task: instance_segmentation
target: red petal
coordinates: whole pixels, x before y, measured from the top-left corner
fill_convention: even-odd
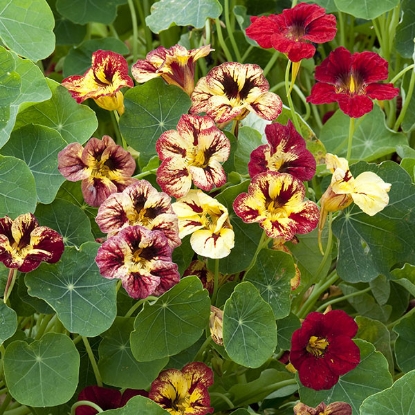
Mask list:
[[[106,410],[115,409],[121,407],[121,393],[119,390],[107,388],[96,386],[88,386],[81,391],[78,396],[78,401],[86,400],[95,403],[105,411]],[[86,406],[80,406],[76,408],[76,415],[94,415],[99,412],[92,407],[84,405]]]
[[[342,77],[347,76],[350,72],[351,67],[352,63],[352,54],[345,47],[339,47],[332,51],[329,55],[322,63],[322,64],[316,67],[315,74],[315,79],[318,81],[327,83],[335,85],[339,79],[342,79]]]
[[[399,95],[399,89],[394,87],[391,83],[386,84],[374,83],[375,84],[368,85],[366,88],[366,93],[369,97],[373,99],[384,100],[389,100]]]
[[[246,31],[246,35],[250,38],[254,40],[263,48],[270,48],[273,46],[271,40],[272,35],[279,32],[280,30],[279,22],[280,18],[274,15],[268,16],[263,16],[250,20],[252,21],[251,25],[247,27]]]
[[[364,83],[368,84],[380,81],[387,79],[388,75],[388,63],[385,59],[381,58],[378,54],[373,52],[366,51],[359,53],[354,53],[352,56],[352,64],[351,68],[354,73],[358,74],[357,76],[362,79]]]

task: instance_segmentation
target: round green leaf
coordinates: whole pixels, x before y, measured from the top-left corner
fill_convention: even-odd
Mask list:
[[[59,85],[53,85],[53,81],[49,81],[54,89],[50,100],[31,106],[22,111],[18,116],[16,122],[16,129],[29,124],[40,124],[54,129],[61,134],[63,138],[67,143],[78,142],[82,144],[86,142],[96,130],[98,124],[95,112],[85,105],[78,104],[71,96],[67,89]]]
[[[178,26],[192,26],[196,28],[203,28],[207,19],[210,18],[215,19],[219,17],[222,11],[222,8],[218,0],[161,0],[154,3],[151,9],[151,14],[146,19],[146,23],[152,32],[156,33],[169,28],[172,24],[176,24]]]
[[[55,199],[52,204],[44,205],[39,204],[36,209],[35,213],[40,225],[49,227],[54,229],[62,235],[65,245],[79,247],[85,242],[90,241],[94,241],[95,239],[91,231],[91,223],[86,213],[79,207],[63,199]]]
[[[25,162],[15,157],[8,157],[0,155],[0,217],[7,215],[13,218],[23,213],[34,212],[37,202],[37,198],[35,180],[31,171]]]
[[[289,350],[291,346],[291,340],[293,332],[301,327],[301,324],[299,319],[295,314],[291,313],[286,317],[282,319],[278,320],[277,335],[278,341],[278,345],[281,350]]]
[[[225,350],[233,361],[244,366],[256,368],[262,365],[273,353],[277,344],[277,328],[273,311],[270,305],[263,300],[258,291],[250,282],[242,282],[236,286],[234,291],[230,298],[226,301],[224,308],[223,323],[223,338]]]
[[[235,158],[234,164],[235,164],[236,171],[242,175],[248,174],[248,164],[250,160],[250,156],[253,150],[262,145],[262,137],[260,133],[256,130],[250,127],[242,127],[239,131],[238,136],[237,147],[234,158]]]
[[[291,286],[290,281],[295,275],[295,268],[292,256],[284,252],[267,249],[260,250],[260,252],[254,265],[244,276],[244,280],[252,283],[258,290],[263,299],[270,305],[274,313],[275,319],[285,318],[290,313],[291,301],[290,297],[291,293]]]
[[[395,44],[396,50],[405,58],[411,58],[414,52],[414,44],[413,40],[415,37],[415,22],[414,18],[415,12],[415,3],[411,0],[401,0],[401,9],[402,17],[399,23],[396,28]],[[411,121],[413,122],[413,117]]]
[[[6,156],[13,156],[26,162],[34,176],[38,198],[41,203],[51,203],[54,199],[61,185],[65,180],[58,170],[58,152],[64,148],[66,144],[62,137],[57,131],[45,126],[31,124],[16,130],[12,133],[9,140],[2,149],[2,153]]]
[[[54,22],[53,14],[46,0],[24,0],[16,1],[0,0],[0,36],[5,45],[20,55],[30,59],[36,61],[46,58],[54,51],[55,43],[55,37],[53,32]]]
[[[12,336],[16,332],[17,328],[17,315],[15,311],[7,306],[2,300],[0,303],[0,344],[3,344],[3,342]]]
[[[415,357],[414,353],[415,341],[415,315],[413,312],[403,317],[399,323],[394,326],[393,331],[397,333],[398,337],[395,344],[395,351],[396,361],[400,369],[405,372],[408,372],[415,369]]]
[[[373,19],[394,8],[399,4],[399,0],[363,0],[359,1],[351,0],[334,0],[335,4],[340,11],[350,14],[357,18],[360,18],[368,20]]]
[[[381,392],[372,395],[365,399],[360,408],[360,415],[406,415],[415,413],[415,402],[414,398],[415,392],[415,370],[406,374],[400,378],[389,388]]]
[[[133,357],[130,346],[130,334],[133,330],[134,318],[127,318],[117,317],[110,329],[104,333],[98,349],[99,355],[99,359],[98,366],[104,383],[121,388],[147,389],[160,372],[168,362],[168,357],[148,362],[139,362]]]
[[[124,407],[116,409],[104,411],[106,415],[162,415],[166,415],[169,413],[156,403],[148,398],[141,396],[136,396],[130,399]]]
[[[79,364],[80,358],[75,346],[68,336],[56,333],[47,333],[39,340],[28,344],[24,341],[15,341],[9,344],[4,355],[4,373],[9,391],[13,398],[21,404],[37,407],[44,406],[55,406],[66,402],[74,395],[78,382]]]
[[[153,156],[157,154],[155,148],[155,143],[164,131],[176,128],[181,115],[188,112],[191,104],[189,96],[179,87],[172,85],[168,85],[161,79],[154,79],[142,85],[129,89],[125,94],[125,112],[120,119],[120,129],[125,139],[131,147],[140,152],[140,157],[139,162],[141,166],[145,166]]]
[[[25,281],[28,288],[29,295],[43,299],[55,310],[60,320],[68,331],[85,336],[93,337],[99,335],[110,327],[116,316],[116,281],[103,278],[99,273],[95,260],[96,253],[99,245],[88,241],[78,250],[73,247],[66,247],[64,252],[59,262],[55,264],[41,264],[38,268],[26,275]]]
[[[357,339],[355,342],[359,347],[361,360],[359,364],[355,369],[340,377],[338,383],[332,388],[328,390],[317,391],[305,387],[301,385],[299,390],[301,401],[307,405],[314,407],[323,401],[327,404],[338,401],[343,401],[349,403],[352,407],[354,415],[358,415],[360,406],[364,399],[371,395],[390,387],[392,384],[392,378],[389,372],[387,360],[380,352],[376,352],[374,346],[366,341]]]
[[[16,99],[20,92],[21,82],[21,78],[19,74],[15,71],[15,62],[12,54],[2,47],[0,47],[0,107],[7,106],[11,103]],[[0,16],[0,22],[1,20],[1,14]]]
[[[203,289],[201,282],[197,277],[191,276],[182,279],[178,284],[165,293],[153,304],[146,303],[143,309],[137,316],[134,323],[134,330],[130,335],[131,349],[134,357],[140,362],[148,362],[177,354],[190,346],[199,339],[208,322],[210,311],[210,301],[207,290]]]

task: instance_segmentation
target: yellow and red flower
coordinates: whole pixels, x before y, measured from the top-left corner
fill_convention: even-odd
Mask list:
[[[182,244],[179,236],[178,219],[171,206],[171,199],[166,193],[157,191],[147,180],[139,180],[126,188],[120,193],[115,193],[109,196],[100,206],[95,220],[102,232],[112,236],[128,226],[140,225],[152,230],[159,230],[163,232],[167,238],[170,246],[175,248]]]
[[[86,71],[84,75],[73,75],[66,78],[62,81],[62,85],[68,89],[74,99],[80,104],[87,99],[92,98],[101,107],[107,110],[117,110],[121,115],[124,111],[124,98],[120,88],[134,86],[133,81],[128,74],[128,64],[123,56],[111,51],[98,50],[92,54],[92,66]]]
[[[210,397],[208,391],[209,386],[213,385],[213,373],[211,369],[202,362],[193,362],[184,366],[182,370],[174,369],[163,370],[152,384],[149,393],[149,398],[158,404],[172,415],[205,415],[209,413],[213,413],[214,409],[210,405]]]
[[[307,315],[300,328],[293,333],[291,341],[290,360],[291,364],[297,369],[301,383],[305,386],[316,390],[331,389],[338,381],[340,377],[355,368],[360,363],[360,350],[352,339],[357,333],[358,327],[355,321],[342,310],[333,310],[325,314],[314,312]]]
[[[309,97],[307,97],[307,102],[314,104],[324,104],[337,102],[340,108],[344,113],[353,118],[358,118],[369,112],[373,109],[373,99],[382,100],[391,100],[399,94],[399,89],[394,87],[391,83],[383,84],[379,82],[388,78],[388,62],[377,54],[369,51],[359,52],[352,53],[343,47],[337,47],[322,63],[322,64],[316,67],[315,78],[318,82],[313,86]]]
[[[87,143],[84,149],[80,143],[71,143],[58,153],[58,168],[60,172],[67,180],[76,182],[82,179],[82,192],[86,203],[92,206],[99,206],[110,194],[124,190],[126,187],[137,180],[131,177],[135,170],[136,164],[130,153],[115,143],[111,137],[105,135],[102,139],[92,138]]]
[[[333,402],[327,405],[322,401],[317,407],[313,408],[306,405],[300,402],[294,406],[293,411],[294,409],[294,415],[352,415],[352,407],[348,403],[344,402]]]
[[[326,14],[324,8],[314,4],[301,3],[290,9],[286,9],[279,15],[272,14],[268,16],[255,17],[251,17],[251,25],[245,30],[248,37],[256,41],[262,48],[273,48],[287,55],[289,60],[293,62],[298,62],[304,59],[312,58],[316,50],[315,44],[324,43],[333,40],[337,32],[335,15],[330,14]]]
[[[212,51],[210,44],[196,49],[188,50],[183,46],[177,44],[168,49],[162,46],[148,53],[145,60],[139,60],[132,66],[131,71],[134,78],[139,84],[160,76],[169,84],[172,84],[181,87],[189,96],[193,92],[194,86],[194,79],[195,63],[197,60],[206,56]]]
[[[0,260],[6,267],[26,273],[35,269],[39,266],[41,262],[56,263],[60,259],[64,249],[64,245],[62,236],[54,230],[45,226],[39,226],[37,219],[30,213],[20,215],[14,220],[7,216],[0,218]]]
[[[156,144],[156,150],[162,163],[157,172],[157,181],[163,191],[172,196],[178,198],[186,195],[190,189],[192,182],[202,190],[209,191],[226,183],[226,175],[221,163],[228,159],[230,152],[230,142],[222,131],[217,128],[213,120],[207,116],[198,116],[183,114],[177,125],[177,130],[166,131],[161,135]]]
[[[302,234],[310,232],[317,226],[319,217],[319,211],[317,205],[311,201],[304,201],[305,192],[305,188],[302,182],[288,173],[280,173],[272,171],[266,171],[266,172],[258,174],[252,179],[248,189],[248,193],[242,193],[238,195],[233,204],[233,208],[236,214],[246,223],[258,223],[265,231],[268,237],[275,238],[282,238],[288,241],[293,239],[297,233]]]
[[[252,178],[257,174],[270,170],[290,174],[302,181],[306,181],[311,180],[315,173],[316,169],[316,162],[314,157],[311,152],[307,150],[305,141],[295,128],[290,119],[286,126],[279,123],[268,124],[265,128],[265,133],[268,143],[260,146],[251,153],[248,165],[249,174]]]
[[[172,250],[165,235],[162,231],[148,229],[139,225],[126,227],[113,236],[107,239],[98,249],[96,260],[101,275],[109,279],[120,279],[124,288],[131,298],[140,299],[153,295],[157,296],[162,294],[180,281],[177,264],[172,262]]]
[[[269,91],[269,84],[265,77],[261,68],[255,64],[243,64],[236,62],[226,62],[211,69],[207,75],[199,79],[191,96],[192,102],[190,113],[195,114],[205,113],[214,119],[215,123],[225,123],[234,119],[241,120],[248,115],[249,112],[254,112],[260,117],[266,120],[273,120],[277,118],[282,110],[282,102],[279,96]]]
[[[190,243],[194,251],[198,254],[205,257],[218,259],[226,257],[230,254],[230,250],[234,247],[234,232],[230,223],[227,209],[215,199],[199,190],[190,190],[187,195],[171,205],[178,217],[179,223],[179,237],[183,238],[191,233]]]

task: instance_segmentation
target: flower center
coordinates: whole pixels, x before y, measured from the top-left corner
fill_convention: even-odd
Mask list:
[[[299,22],[289,27],[289,29],[286,35],[287,38],[289,39],[297,42],[301,40],[301,39],[305,34],[305,29],[304,24],[303,22]]]
[[[316,357],[320,357],[324,355],[327,347],[328,347],[329,343],[325,338],[323,338],[315,336],[311,336],[307,345],[306,350],[311,354]]]
[[[336,85],[336,90],[335,88],[336,93],[345,93],[351,95],[365,95],[365,86],[363,82],[359,78],[359,74],[354,73],[350,73],[341,80],[340,79]]]

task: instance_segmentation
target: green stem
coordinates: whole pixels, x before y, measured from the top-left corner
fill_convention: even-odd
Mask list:
[[[195,357],[194,361],[203,361],[203,354],[206,349],[210,344],[212,340],[210,334],[205,340],[199,349]],[[210,332],[210,330],[208,326],[207,330],[209,334]]]
[[[152,33],[146,24],[145,19],[145,17],[149,15],[150,14],[150,10],[149,1],[147,0],[135,0],[135,5],[136,5],[142,26],[144,29],[146,45],[146,51],[149,52],[153,49]],[[143,7],[142,5],[143,2]]]
[[[365,293],[369,291],[371,291],[371,287],[367,287],[367,288],[350,294],[339,297],[325,303],[316,309],[317,313],[318,312],[324,311],[327,307],[327,306],[338,303],[353,297],[358,296]]]
[[[400,72],[389,82],[393,84],[400,78],[408,71],[415,68],[415,64],[411,64],[400,71]]]
[[[134,176],[132,178],[141,179],[152,174],[156,174],[158,168],[157,168],[142,172]]]
[[[4,303],[6,304],[9,297],[15,284],[17,276],[17,269],[11,268],[10,267],[7,280],[4,292]]]
[[[249,272],[249,270],[253,267],[256,262],[257,257],[260,251],[267,246],[272,238],[269,238],[266,234],[264,230],[261,236],[261,238],[259,242],[255,253],[253,257],[251,262],[247,268],[245,274]]]
[[[395,123],[394,127],[393,128],[394,131],[398,131],[399,128],[405,116],[410,103],[414,88],[415,84],[415,71],[412,71],[410,82],[406,96],[405,95],[405,100],[398,118]]]
[[[246,50],[242,57],[241,58],[241,63],[244,63],[247,58],[251,52],[253,50],[254,46],[250,45]]]
[[[128,311],[125,315],[125,317],[131,317],[134,312],[144,303],[150,301],[156,301],[158,298],[159,297],[149,296],[144,299],[142,299],[136,302]]]
[[[0,415],[3,415],[9,405],[12,400],[12,397],[8,392],[5,397],[4,396],[3,401],[0,407]]]
[[[130,10],[132,25],[133,34],[132,43],[132,48],[133,62],[136,62],[138,58],[138,41],[137,43],[138,35],[138,26],[137,17],[134,5],[133,0],[128,0],[128,5]]]
[[[289,105],[293,121],[293,122],[298,133],[301,134],[301,129],[297,115],[295,111],[291,95],[290,86],[290,80],[289,78],[291,66],[291,61],[288,61],[285,74],[285,86],[287,98]]]
[[[229,409],[233,409],[235,406],[229,398],[224,394],[217,392],[211,392],[209,393],[210,397],[218,397],[222,399],[222,400],[228,404],[229,408]]]
[[[77,407],[82,406],[89,406],[95,409],[99,413],[104,412],[103,409],[96,404],[90,401],[82,400],[74,403],[71,408],[71,415],[75,415],[75,411]]]
[[[103,385],[102,378],[98,368],[97,361],[96,363],[95,357],[87,337],[83,336],[82,335],[82,339],[90,361],[98,386],[102,387]]]
[[[40,315],[43,317],[39,317],[40,321],[37,332],[36,333],[35,340],[39,340],[43,335],[44,334],[49,323],[55,315],[56,314],[50,314],[46,315]]]
[[[345,23],[344,21],[345,17],[344,13],[340,12],[338,14],[338,19],[339,29],[338,33],[340,34],[340,45],[338,46],[342,46],[346,47],[346,38],[345,27]]]
[[[404,319],[408,318],[413,314],[415,313],[415,308],[413,308],[407,313],[402,316],[398,319],[393,322],[388,324],[386,327],[390,330],[397,324]]]
[[[32,412],[28,407],[24,406],[20,406],[20,407],[5,411],[4,414],[5,415],[26,415],[32,413]]]
[[[274,52],[271,58],[263,70],[263,75],[266,77],[276,62],[280,54],[278,51],[274,51]]]
[[[232,62],[233,60],[232,56],[224,40],[222,31],[220,19],[218,17],[216,20],[215,18],[215,23],[218,36],[218,39],[222,49],[228,62]]]
[[[233,33],[233,29],[230,22],[229,15],[230,17],[229,8],[229,0],[225,0],[224,3],[224,10],[225,22],[229,38],[233,48],[236,58],[237,62],[241,62],[241,55],[235,39]]]
[[[349,131],[348,140],[347,153],[346,158],[349,163],[350,161],[351,156],[353,139],[355,127],[355,118],[351,117],[350,116]]]
[[[123,149],[127,149],[128,146],[124,138],[121,133],[119,126],[119,121],[120,117],[117,111],[115,110],[113,111],[111,111],[111,115],[112,121],[117,139],[116,140],[117,142],[121,142]]]
[[[212,296],[212,304],[215,304],[216,302],[217,294],[219,286],[219,259],[215,259],[214,262],[214,284]]]

